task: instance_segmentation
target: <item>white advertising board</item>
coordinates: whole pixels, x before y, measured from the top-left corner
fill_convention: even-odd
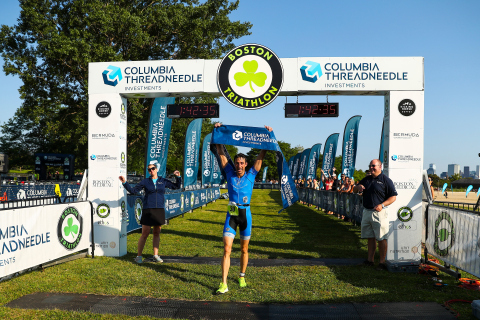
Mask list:
[[[389,91],[416,90],[424,90],[424,74],[423,57],[305,57],[301,58],[288,58],[280,59],[284,70],[284,83],[281,91],[282,95],[311,94],[371,94],[376,95],[385,94]],[[159,61],[98,62],[89,64],[89,94],[99,94],[114,93],[121,94],[126,97],[145,97],[149,98],[165,96],[200,96],[207,95],[216,96],[220,95],[217,83],[217,71],[221,60],[167,60]]]
[[[89,164],[88,199],[92,202],[94,209],[94,235],[96,255],[118,256],[126,253],[126,232],[121,231],[126,228],[127,222],[122,211],[121,202],[126,200],[125,191],[118,177],[121,175],[126,177],[127,159],[127,139],[126,135],[127,117],[127,100],[116,94],[101,94],[97,95],[90,95],[89,102]]]
[[[66,204],[58,204],[3,210],[0,216],[0,277],[4,277],[15,273],[62,257],[89,248],[91,243],[91,206],[89,202],[78,202]]]

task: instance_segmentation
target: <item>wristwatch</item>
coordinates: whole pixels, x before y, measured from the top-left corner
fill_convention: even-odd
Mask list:
[[[385,207],[383,203],[382,204],[382,209],[386,208]]]

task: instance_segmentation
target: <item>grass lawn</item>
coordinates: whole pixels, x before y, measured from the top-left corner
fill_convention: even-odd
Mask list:
[[[217,289],[221,276],[220,266],[171,263],[160,264],[146,263],[139,265],[134,263],[138,233],[128,235],[128,254],[120,258],[97,257],[93,259],[80,259],[38,271],[27,273],[13,279],[0,283],[0,306],[26,294],[37,292],[63,292],[199,300],[271,303],[290,303],[307,304],[351,302],[430,301],[441,303],[453,299],[475,300],[480,298],[480,292],[458,288],[455,279],[445,275],[440,276],[448,285],[440,289],[434,288],[432,280],[424,275],[381,272],[370,267],[356,266],[338,266],[253,267],[247,268],[247,288],[240,290],[236,281],[240,267],[232,266],[230,270],[228,294],[217,296],[211,294]],[[278,259],[301,258],[366,258],[366,241],[361,240],[359,228],[309,207],[297,204],[279,214],[281,208],[279,191],[255,190],[252,201],[253,221],[253,232],[249,250],[250,259],[263,258]],[[223,255],[222,232],[227,200],[219,200],[205,208],[172,220],[162,231],[160,256],[180,256],[219,257]],[[130,319],[125,317],[58,311],[40,311],[22,310],[0,307],[0,318],[26,319]],[[460,312],[462,319],[473,319],[470,304],[457,303],[452,306]],[[238,236],[233,247],[232,258],[240,257]],[[152,251],[150,237],[143,255],[149,257]]]

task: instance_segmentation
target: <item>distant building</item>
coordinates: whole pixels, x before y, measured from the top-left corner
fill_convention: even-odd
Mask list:
[[[448,177],[447,172],[443,172],[440,174],[440,178],[443,179],[447,179]]]
[[[477,176],[477,172],[475,171],[470,171],[470,178],[477,179],[478,177]]]
[[[460,172],[460,166],[457,164],[449,164],[448,167],[448,172],[447,170],[448,176],[453,176],[455,174],[459,174]]]
[[[432,163],[429,165],[429,169],[427,169],[427,174],[436,174],[436,165]]]
[[[470,173],[469,166],[464,166],[463,177],[466,178],[470,177]]]

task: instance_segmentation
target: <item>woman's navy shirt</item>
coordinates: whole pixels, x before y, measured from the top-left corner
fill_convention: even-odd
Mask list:
[[[181,177],[176,177],[176,183],[172,183],[172,182],[162,177],[158,177],[156,184],[156,188],[151,177],[144,179],[133,188],[126,181],[123,185],[128,192],[132,194],[136,194],[142,190],[145,190],[145,195],[143,201],[143,209],[156,208],[164,208],[165,198],[164,200],[165,188],[174,189],[179,189],[181,186]]]

